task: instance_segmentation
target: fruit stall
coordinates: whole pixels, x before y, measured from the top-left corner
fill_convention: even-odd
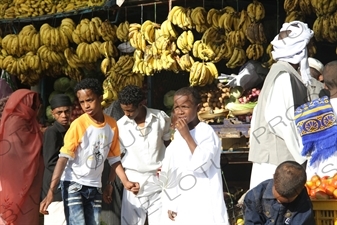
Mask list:
[[[229,197],[232,204],[229,208],[233,210],[238,199],[249,187],[251,164],[248,160],[250,120],[263,83],[251,84],[249,88],[238,85],[230,85],[232,80],[240,73],[241,67],[251,60],[258,62],[267,70],[273,62],[271,55],[273,49],[270,42],[278,32],[283,22],[298,20],[306,22],[314,30],[315,35],[308,47],[309,56],[315,57],[324,63],[337,59],[336,51],[337,35],[337,25],[337,1],[324,2],[309,0],[232,0],[224,1],[202,0],[166,0],[162,1],[132,0],[117,1],[109,0],[72,1],[28,0],[0,0],[0,38],[1,42],[0,61],[0,69],[13,76],[19,88],[33,88],[41,93],[45,114],[42,120],[44,124],[52,123],[49,101],[54,94],[65,93],[70,97],[74,106],[72,121],[83,113],[73,92],[74,84],[85,77],[95,77],[101,81],[104,89],[102,107],[107,108],[117,97],[117,93],[128,84],[136,85],[144,88],[148,97],[148,106],[164,110],[169,114],[172,107],[173,92],[183,86],[195,86],[202,96],[202,107],[199,114],[200,120],[207,122],[214,128],[222,142],[223,151],[221,162],[224,178],[224,191],[229,193]],[[237,171],[236,175],[229,171]]]

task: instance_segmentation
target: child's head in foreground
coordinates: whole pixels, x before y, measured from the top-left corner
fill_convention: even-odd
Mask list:
[[[102,85],[97,79],[91,78],[85,78],[76,84],[74,90],[83,111],[93,118],[95,118],[101,114],[102,114],[103,110],[101,106],[101,103],[103,99],[103,89]]]
[[[175,92],[174,97],[174,99],[173,112],[177,120],[182,119],[186,121],[189,125],[190,128],[193,128],[199,121],[197,114],[200,108],[201,98],[200,94],[195,88],[191,87],[183,87]]]
[[[281,203],[289,203],[295,200],[297,196],[301,193],[305,185],[306,181],[306,174],[305,170],[301,165],[294,161],[285,161],[279,165],[276,169],[274,176],[274,180],[273,193],[274,197]]]

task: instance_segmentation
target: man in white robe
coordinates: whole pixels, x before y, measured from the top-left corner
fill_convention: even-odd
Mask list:
[[[296,107],[303,104],[308,101],[308,91],[307,87],[311,84],[311,78],[308,64],[307,45],[313,36],[313,32],[305,23],[298,21],[283,24],[279,35],[277,35],[271,43],[274,49],[272,53],[273,57],[277,62],[273,64],[265,80],[259,97],[257,106],[254,109],[253,115],[251,123],[249,161],[253,162],[250,185],[250,189],[256,186],[261,182],[272,178],[276,168],[280,163],[288,160],[292,160],[301,164],[305,164],[306,158],[300,155],[302,147],[301,139],[297,131],[294,121],[294,111]]]

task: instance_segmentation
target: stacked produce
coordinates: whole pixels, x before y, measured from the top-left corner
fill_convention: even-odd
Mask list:
[[[83,0],[69,1],[71,0],[63,1],[56,1],[48,0],[44,1],[34,0],[15,0],[11,1],[1,0],[0,3],[0,18],[8,19],[11,18],[17,18],[36,17],[40,16],[66,12],[77,10],[90,7],[94,7],[103,5],[107,1],[103,0],[91,0],[87,1]]]
[[[225,108],[225,102],[229,100],[230,94],[230,89],[229,87],[225,87],[213,85],[207,85],[209,86],[202,87],[198,87],[201,97],[202,105],[200,109],[200,113],[205,112],[211,113],[212,110],[220,110]]]
[[[74,92],[74,88],[77,82],[75,80],[71,80],[67,77],[61,77],[54,81],[53,88],[54,89],[51,93],[48,98],[49,103],[56,94],[64,94],[68,95],[70,99],[73,104],[70,118],[70,122],[71,122],[84,113],[80,106],[76,96]],[[48,120],[48,122],[52,122],[55,120],[54,119],[52,115],[52,111],[50,105],[46,107],[46,116]]]
[[[337,199],[337,173],[331,177],[327,176],[321,177],[317,175],[313,175],[306,183],[306,188],[309,196],[313,199]]]
[[[259,93],[259,91],[255,88],[251,90],[248,90],[244,92],[243,88],[241,86],[237,86],[230,89],[230,98],[226,105],[225,106],[226,109],[230,111],[231,114],[235,113],[236,115],[240,114],[241,111],[243,115],[244,114],[252,113],[254,107],[256,106]]]
[[[118,51],[112,42],[117,40],[113,26],[107,21],[102,22],[99,17],[93,17],[91,20],[84,18],[77,26],[71,18],[64,18],[59,27],[54,27],[45,22],[38,32],[33,25],[25,25],[18,34],[8,34],[3,38],[0,59],[0,67],[19,78],[21,82],[30,85],[34,85],[38,83],[42,75],[53,76],[59,76],[64,74],[77,81],[83,78],[85,70],[95,70],[97,62],[103,57],[118,57]]]

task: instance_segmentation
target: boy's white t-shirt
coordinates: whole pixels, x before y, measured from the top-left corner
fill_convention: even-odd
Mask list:
[[[101,178],[104,166],[104,162],[107,158],[110,165],[120,161],[120,146],[118,136],[118,129],[116,121],[111,117],[104,114],[105,122],[102,124],[97,124],[86,114],[84,114],[72,122],[64,138],[64,145],[60,150],[60,157],[65,157],[69,159],[62,175],[61,180],[66,181],[73,181],[80,184],[92,187],[102,187]]]

